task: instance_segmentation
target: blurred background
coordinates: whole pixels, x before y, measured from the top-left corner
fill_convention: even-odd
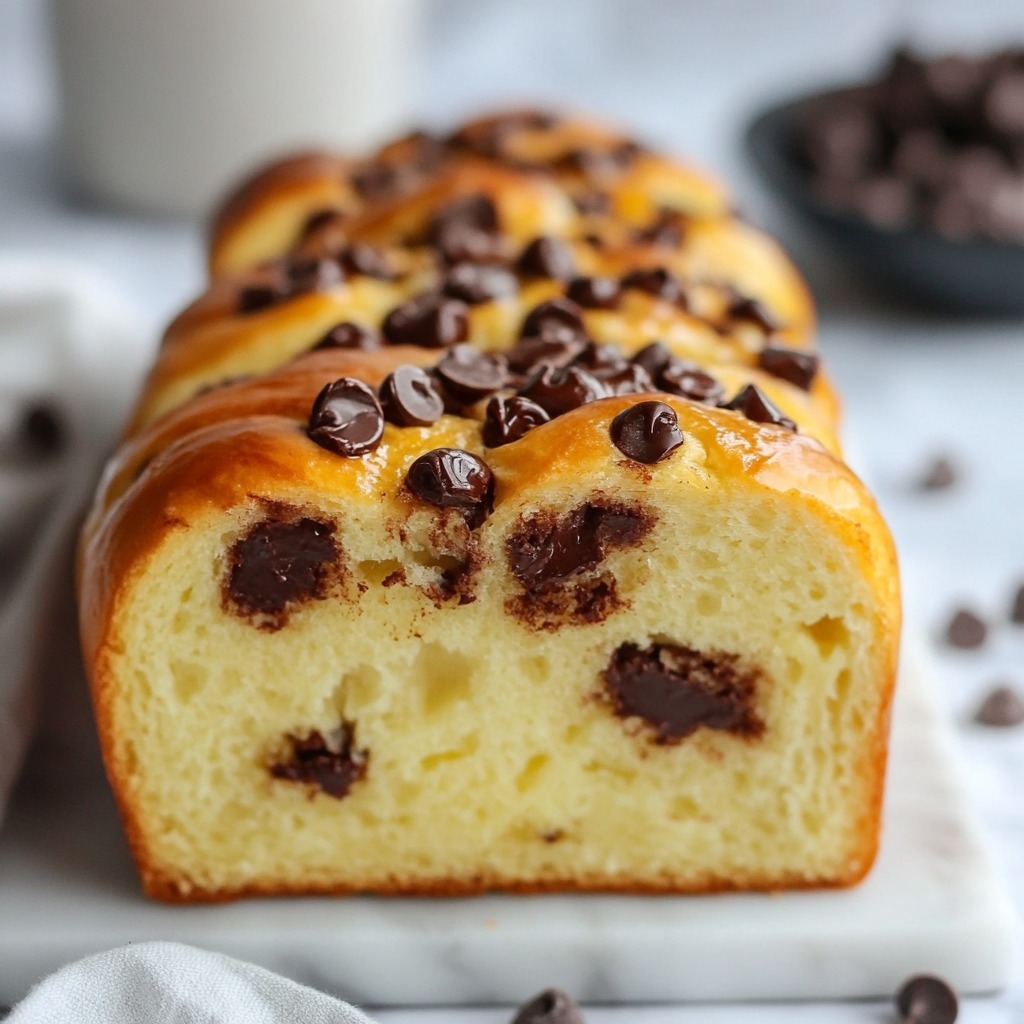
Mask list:
[[[109,7],[122,29],[130,9],[143,27],[164,7],[182,24],[192,52],[162,55],[108,28],[97,35],[104,62],[121,60],[137,82],[165,75],[167,128],[181,121],[182,103],[214,82],[241,139],[207,139],[210,148],[250,140],[270,126],[290,123],[280,98],[304,94],[306,108],[326,117],[321,139],[311,121],[296,139],[285,130],[271,150],[302,142],[367,142],[400,126],[446,129],[464,115],[517,102],[582,109],[622,123],[642,141],[688,156],[729,181],[741,211],[781,237],[811,282],[820,307],[822,348],[843,396],[853,459],[872,484],[895,531],[903,560],[909,638],[926,641],[938,655],[941,691],[968,752],[972,790],[1024,914],[1024,799],[1024,729],[989,730],[972,720],[983,695],[999,682],[1024,688],[1024,626],[1009,623],[1009,604],[1024,575],[1024,452],[1019,442],[1024,372],[1024,318],[961,316],[865,287],[822,235],[806,230],[765,186],[742,146],[745,129],[758,112],[785,98],[877,75],[897,44],[908,41],[928,53],[1024,46],[1024,5],[997,0],[557,0],[368,0],[378,11],[334,0],[59,0],[64,58],[86,39],[83,25]],[[90,115],[79,71],[63,133],[52,11],[43,0],[0,0],[0,249],[55,253],[85,261],[113,280],[139,306],[154,346],[163,322],[201,289],[203,275],[200,210],[231,182],[199,180],[208,170],[201,140],[192,155],[157,129],[144,155],[171,168],[180,194],[167,201],[95,202],[96,184],[76,180],[64,158],[70,148],[98,142],[83,120]],[[288,32],[302,32],[301,12],[309,7],[334,26],[308,36],[309,60],[290,42],[291,69],[272,67],[275,8],[290,13]],[[956,650],[943,639],[948,618],[959,607],[969,607],[990,625],[983,649]],[[105,128],[126,135],[162,115],[142,107],[142,86],[116,95]],[[920,485],[939,456],[954,470],[952,485],[928,490]],[[205,56],[214,34],[226,32],[232,57],[211,70]],[[192,206],[189,215],[152,211],[166,205]],[[261,56],[247,56],[246,41],[254,31]],[[101,161],[93,152],[92,175],[102,177]],[[336,70],[337,89],[323,82]],[[374,118],[360,117],[374,103]]]

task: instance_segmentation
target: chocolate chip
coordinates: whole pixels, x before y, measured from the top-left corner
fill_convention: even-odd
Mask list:
[[[793,431],[797,430],[796,423],[784,415],[778,407],[755,385],[750,384],[743,387],[730,402],[722,404],[721,408],[740,412],[748,419],[754,422],[778,425]]]
[[[363,382],[353,378],[343,377],[325,386],[316,398],[311,413],[307,436],[322,448],[345,457],[358,457],[375,450],[383,433],[384,417],[380,404],[372,389]]]
[[[314,347],[314,350],[335,348],[368,351],[380,348],[383,344],[383,340],[377,331],[362,325],[346,321],[336,325],[326,332]]]
[[[487,405],[482,433],[484,444],[491,449],[519,440],[529,430],[550,420],[546,411],[534,402],[519,396],[505,397],[496,395]]]
[[[66,431],[61,419],[51,406],[40,404],[34,404],[27,407],[22,414],[17,430],[18,436],[15,441],[15,447],[24,451],[29,459],[43,459],[53,457],[63,448],[66,442]]]
[[[673,357],[669,358],[655,378],[655,382],[661,390],[698,402],[715,405],[725,397],[725,387],[713,376],[694,363]]]
[[[634,270],[624,275],[621,279],[622,288],[639,290],[666,301],[685,305],[685,296],[679,281],[671,272],[664,268],[656,267]]]
[[[421,368],[409,365],[402,365],[386,377],[380,387],[380,402],[383,413],[387,421],[400,426],[429,426],[436,422],[444,412],[444,402],[431,376]]]
[[[678,743],[702,727],[755,737],[763,733],[763,724],[754,711],[755,684],[758,674],[756,670],[742,667],[737,656],[718,652],[701,652],[682,645],[655,643],[643,649],[632,643],[624,643],[616,649],[603,676],[617,715],[624,718],[636,717],[653,730],[658,744]]]
[[[563,990],[552,988],[542,992],[525,1003],[518,1009],[510,1024],[584,1024],[584,1018],[578,1005]],[[557,835],[545,833],[543,837],[545,841],[552,842],[561,837],[561,830],[555,830]]]
[[[519,391],[520,396],[528,398],[538,404],[552,417],[556,417],[588,403],[611,395],[610,390],[596,378],[585,370],[574,365],[556,369],[548,365],[542,365],[533,371]]]
[[[564,153],[554,164],[557,168],[575,171],[582,174],[589,179],[602,180],[612,177],[617,177],[643,151],[635,142],[625,142],[608,149],[585,147],[575,148]]]
[[[570,278],[576,269],[572,249],[563,239],[550,236],[539,236],[529,243],[522,252],[516,264],[517,269],[521,274],[561,280]]]
[[[598,380],[607,387],[612,395],[619,396],[634,394],[649,393],[657,390],[646,370],[641,366],[628,363],[619,368],[601,370],[595,373]]]
[[[588,341],[574,360],[574,364],[593,373],[619,371],[630,365],[618,345]]]
[[[465,261],[482,262],[492,262],[503,258],[505,251],[504,241],[500,237],[497,208],[491,198],[483,194],[461,198],[449,204],[433,216],[427,230],[427,238],[437,249],[443,261],[450,265]]]
[[[632,406],[617,415],[610,424],[610,434],[613,444],[628,458],[644,464],[654,464],[661,461],[684,443],[684,436],[680,429],[676,412],[669,406],[659,401],[645,401]]]
[[[332,259],[322,258],[295,261],[269,268],[270,279],[259,283],[244,286],[240,289],[237,300],[238,312],[245,314],[257,312],[279,303],[313,291],[326,290],[339,284],[345,279],[339,263]]]
[[[465,303],[457,299],[448,298],[433,292],[426,292],[407,301],[390,312],[382,324],[383,333],[390,343],[432,348],[448,347],[464,340],[469,336],[469,310]]]
[[[770,334],[778,330],[781,325],[779,321],[771,311],[759,299],[741,296],[729,304],[728,314],[732,319],[750,322],[760,327],[766,334]]]
[[[442,289],[445,295],[461,300],[471,305],[484,303],[516,294],[519,286],[515,275],[503,267],[491,264],[462,262],[450,269],[444,279]]]
[[[282,780],[316,785],[323,792],[337,799],[345,797],[354,785],[365,777],[368,767],[369,751],[355,749],[354,725],[344,720],[340,727],[325,735],[318,731],[313,731],[302,737],[289,735],[288,739],[292,749],[288,760],[271,765],[270,772],[273,777]]]
[[[464,514],[471,527],[480,526],[493,506],[494,478],[490,469],[483,460],[469,452],[460,449],[438,448],[416,459],[409,468],[406,479],[409,490],[417,497],[440,508],[456,508]]]
[[[766,347],[758,355],[758,366],[765,371],[774,376],[787,381],[804,390],[810,390],[819,369],[820,358],[813,353],[781,347]]]
[[[685,232],[685,219],[681,212],[667,208],[662,208],[650,225],[634,231],[633,238],[636,242],[655,245],[667,248],[678,248],[682,243]]]
[[[980,647],[985,643],[987,636],[987,624],[969,609],[961,609],[956,611],[948,623],[945,634],[947,642],[952,646],[965,649],[975,649]]]
[[[896,1006],[901,1020],[907,1024],[954,1024],[958,1015],[958,1001],[956,995],[947,983],[938,977],[922,975],[909,978],[898,991],[896,998]]]
[[[389,281],[395,277],[394,271],[385,255],[375,247],[363,242],[357,242],[346,247],[339,255],[339,261],[345,272]]]
[[[611,207],[610,198],[607,193],[596,191],[590,191],[577,194],[573,197],[573,201],[579,213],[584,216],[600,215],[608,213]]]
[[[521,338],[534,337],[562,342],[573,342],[587,339],[580,306],[566,299],[553,299],[538,304],[525,318],[520,333]]]
[[[1012,603],[1010,613],[1010,620],[1013,624],[1020,625],[1024,625],[1024,584],[1021,584],[1016,591]]]
[[[523,338],[511,349],[506,352],[509,368],[517,374],[526,374],[542,363],[558,368],[566,366],[575,360],[585,348],[587,343],[581,338],[570,340],[559,340],[551,338]]]
[[[949,458],[940,456],[935,459],[918,482],[918,489],[924,491],[932,491],[948,489],[957,482],[957,474],[955,465]]]
[[[975,715],[975,722],[994,727],[1014,727],[1024,722],[1024,700],[1016,690],[1008,685],[1002,685],[994,688],[988,693]]]
[[[227,557],[228,570],[223,587],[224,607],[243,615],[257,618],[260,627],[273,630],[283,626],[288,610],[297,603],[325,598],[340,557],[333,524],[306,517],[291,520],[268,519],[257,523],[232,545]]]
[[[653,380],[657,380],[661,371],[674,357],[671,351],[661,341],[655,341],[635,353],[632,358],[632,362],[643,367]]]
[[[544,589],[597,567],[611,550],[636,546],[653,526],[652,515],[638,506],[621,503],[587,503],[560,517],[547,513],[539,513],[524,520],[506,541],[506,551],[512,573],[530,592]]]
[[[508,376],[507,365],[503,356],[483,353],[469,345],[458,345],[448,351],[435,367],[435,372],[446,392],[459,402],[471,404],[502,388],[505,384]]]
[[[382,163],[374,163],[367,164],[353,172],[350,178],[351,183],[354,189],[363,199],[372,200],[384,198],[396,191],[400,178],[399,172],[395,167]]]
[[[569,299],[584,308],[615,309],[621,301],[621,286],[617,280],[611,277],[597,276],[595,277],[576,277],[569,283],[566,293]]]

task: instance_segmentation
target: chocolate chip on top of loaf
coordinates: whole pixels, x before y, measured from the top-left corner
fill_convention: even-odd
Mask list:
[[[818,361],[806,288],[774,242],[734,218],[723,190],[695,172],[592,122],[522,111],[476,121],[442,137],[414,132],[361,161],[309,153],[263,170],[226,203],[213,232],[210,290],[174,321],[83,531],[80,582],[81,629],[105,760],[147,893],[179,902],[285,892],[469,893],[487,889],[694,892],[853,884],[869,869],[876,849],[899,621],[892,541],[869,495],[840,459],[835,397]]]

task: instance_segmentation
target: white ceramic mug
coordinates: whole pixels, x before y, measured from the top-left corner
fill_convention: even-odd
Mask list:
[[[409,117],[419,42],[419,0],[53,0],[63,100],[63,143],[74,188],[89,198],[140,209],[201,215],[239,174],[268,157],[295,148],[318,144],[361,149],[404,127]]]

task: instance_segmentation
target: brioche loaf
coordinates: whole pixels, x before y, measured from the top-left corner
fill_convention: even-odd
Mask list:
[[[360,162],[316,153],[261,171],[228,200],[214,225],[209,291],[174,321],[83,531],[79,578],[82,640],[106,764],[146,892],[171,901],[224,899],[248,894],[353,892],[459,894],[491,889],[682,892],[850,885],[869,869],[877,847],[900,613],[893,542],[870,496],[839,456],[836,397],[817,364],[810,301],[798,275],[772,241],[732,216],[727,196],[711,181],[592,123],[517,112],[470,123],[445,140],[415,134]]]

